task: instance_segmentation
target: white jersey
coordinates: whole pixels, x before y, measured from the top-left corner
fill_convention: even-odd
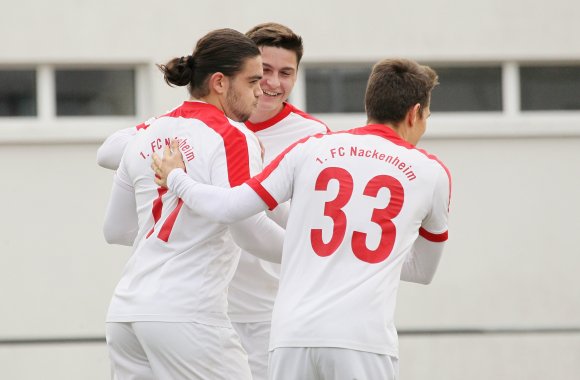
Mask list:
[[[447,222],[450,193],[450,176],[444,165],[433,156],[405,142],[391,129],[382,125],[370,125],[357,129],[306,138],[290,147],[278,157],[259,175],[247,182],[270,208],[293,198],[286,230],[279,291],[273,313],[270,350],[282,347],[337,347],[398,356],[398,343],[394,320],[394,312],[402,265],[419,235],[431,241],[440,242],[447,240]]]
[[[233,275],[239,258],[240,250],[232,241],[227,225],[211,222],[188,209],[178,197],[153,183],[153,172],[150,168],[152,154],[156,152],[161,156],[164,146],[174,138],[179,139],[188,175],[198,181],[223,187],[237,186],[261,170],[260,148],[257,139],[244,125],[230,120],[218,109],[212,105],[200,102],[186,102],[167,114],[139,127],[145,129],[139,132],[127,146],[116,175],[116,183],[135,192],[139,230],[133,246],[134,251],[126,266],[112,298],[107,317],[108,322],[156,321],[177,322],[195,322],[218,326],[231,326],[227,314],[227,286]]]
[[[271,320],[273,306],[278,288],[280,266],[257,258],[249,253],[242,251],[237,270],[230,284],[228,300],[229,304],[229,315],[232,321],[241,323],[250,322],[259,322]],[[286,102],[282,111],[274,117],[263,122],[257,123],[245,122],[246,126],[255,133],[264,146],[264,163],[267,164],[291,144],[305,137],[328,132],[328,128],[325,124]]]

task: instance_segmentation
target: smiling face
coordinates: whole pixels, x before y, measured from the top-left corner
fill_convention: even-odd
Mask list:
[[[260,97],[256,111],[251,116],[250,121],[255,122],[260,122],[271,118],[278,114],[283,108],[283,104],[289,96],[296,82],[298,66],[297,57],[295,52],[282,48],[267,46],[262,46],[260,49],[262,54],[263,68],[263,77],[260,84],[264,95]]]

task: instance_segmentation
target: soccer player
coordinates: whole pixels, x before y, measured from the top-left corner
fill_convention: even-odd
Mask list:
[[[108,310],[106,334],[115,379],[252,379],[247,356],[227,315],[227,287],[234,273],[241,250],[232,241],[230,234],[243,237],[235,241],[242,247],[269,260],[277,260],[282,249],[283,229],[264,214],[227,226],[202,217],[183,206],[182,200],[156,185],[150,167],[151,156],[175,138],[185,160],[188,175],[195,180],[223,187],[237,186],[262,169],[260,145],[257,139],[241,122],[246,121],[254,110],[262,91],[259,85],[263,72],[260,51],[254,42],[239,32],[229,29],[221,29],[209,33],[199,40],[192,55],[174,59],[161,67],[168,85],[187,86],[191,98],[167,114],[149,121],[139,127],[141,131],[127,145],[116,174],[105,220],[104,233],[109,243],[133,244],[133,253],[125,267],[120,281],[115,290]]]
[[[259,98],[257,107],[245,124],[260,140],[264,147],[264,163],[268,163],[291,144],[304,137],[327,132],[328,128],[325,124],[293,106],[287,100],[293,89],[304,48],[302,38],[286,26],[276,23],[262,23],[249,30],[246,35],[258,45],[261,53],[264,72],[260,84],[264,94]],[[272,312],[278,288],[279,274],[279,265],[259,259],[246,251],[242,251],[238,266],[230,285],[228,294],[229,314],[233,326],[239,335],[243,346],[247,352],[254,380],[265,380],[267,376],[268,350]],[[100,166],[116,170],[126,145],[137,132],[137,128],[127,128],[119,131],[110,136],[98,150],[97,159]],[[276,213],[269,215],[281,225],[286,225],[287,205],[276,208]]]
[[[256,134],[265,148],[264,163],[268,163],[291,144],[302,138],[329,131],[325,124],[296,108],[287,101],[296,81],[299,64],[303,54],[303,45],[301,37],[285,26],[277,23],[265,23],[256,26],[245,34],[259,46],[261,52],[264,72],[260,85],[264,93],[259,99],[257,108],[245,125]],[[230,284],[228,297],[230,318],[235,329],[239,335],[243,346],[247,351],[254,380],[267,380],[268,351],[272,312],[279,282],[279,265],[262,260],[246,252],[242,252],[238,267]],[[287,205],[282,205],[277,215],[271,216],[285,226]]]
[[[241,186],[230,189],[221,189],[195,182],[182,171],[183,164],[177,144],[173,142],[173,151],[165,150],[163,160],[154,154],[152,166],[157,175],[156,182],[181,198],[188,207],[214,220],[229,223],[292,199],[282,258],[280,286],[274,309],[270,345],[269,379],[398,379],[398,344],[393,315],[400,278],[429,284],[435,272],[446,240],[451,181],[448,169],[434,156],[415,147],[426,128],[432,88],[437,84],[437,75],[432,69],[409,60],[381,60],[373,68],[364,98],[369,125],[351,130],[306,138],[292,145],[269,164],[264,171]]]

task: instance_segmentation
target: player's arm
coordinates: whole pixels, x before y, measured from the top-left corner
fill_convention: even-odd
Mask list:
[[[155,173],[155,181],[159,186],[167,188],[183,200],[184,204],[202,216],[214,222],[226,224],[237,222],[267,209],[267,205],[252,188],[245,184],[230,188],[204,184],[196,181],[185,173],[185,165],[177,141],[173,140],[170,146],[165,146],[163,158],[153,153],[151,166]]]
[[[269,206],[246,184],[232,188],[225,188],[196,182],[181,169],[176,169],[171,172],[167,181],[168,189],[182,199],[185,205],[204,217],[217,223],[230,224],[230,230],[236,244],[246,251],[261,259],[280,264],[284,238],[284,230],[263,212]]]
[[[195,181],[180,169],[171,170],[167,180],[166,187],[184,201],[184,204],[202,216],[210,220],[218,223],[229,224],[237,222],[267,209],[268,207],[265,202],[261,199],[251,187],[246,184],[231,188],[224,188],[212,185],[203,184]]]
[[[281,228],[286,228],[287,222],[289,215],[290,206],[290,202],[285,202],[278,205],[275,209],[271,210],[266,210],[266,213],[270,219],[274,220]]]
[[[412,249],[403,265],[401,276],[402,281],[412,282],[426,285],[431,283],[437,269],[444,247],[444,242],[439,243],[430,241],[421,236],[419,236],[413,245]]]
[[[270,262],[277,263],[281,262],[282,253],[285,231],[268,217],[263,211],[248,218],[230,225],[230,231],[235,242],[240,247],[245,251],[259,258]]]
[[[429,284],[432,280],[438,267],[445,243],[448,237],[448,217],[450,194],[450,179],[448,173],[442,169],[434,189],[431,211],[423,221],[419,231],[419,235],[412,248],[403,265],[401,275],[401,280],[423,284]]]
[[[98,165],[104,168],[115,170],[118,168],[126,146],[136,134],[138,130],[134,127],[118,130],[108,137],[98,149],[97,152],[97,161]]]
[[[219,223],[230,224],[230,230],[235,242],[244,250],[264,260],[280,263],[284,237],[284,230],[262,212],[268,207],[255,192],[247,185],[243,185],[232,188],[201,184],[195,181],[182,170],[185,166],[177,144],[174,140],[170,147],[165,148],[163,159],[154,154],[153,158],[152,167],[156,173],[156,183],[161,186],[168,187],[169,190],[182,199],[185,205],[207,219]],[[172,178],[166,178],[170,172]]]
[[[106,241],[111,244],[116,244],[132,246],[138,232],[138,220],[135,197],[133,187],[121,178],[122,173],[117,172],[114,179],[111,194],[107,208],[103,229],[103,233]]]

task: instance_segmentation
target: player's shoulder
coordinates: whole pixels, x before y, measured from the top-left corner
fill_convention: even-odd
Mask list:
[[[414,148],[416,152],[418,152],[419,156],[423,158],[427,165],[431,167],[434,172],[444,173],[448,178],[451,182],[451,172],[442,160],[437,156],[423,149],[419,148]]]
[[[210,126],[224,127],[226,128],[230,126],[230,121],[223,112],[215,106],[211,104],[199,101],[184,101],[183,103],[166,112],[151,118],[140,124],[135,128],[140,129],[146,129],[154,124],[169,123],[177,119],[187,122],[200,122]]]
[[[138,131],[142,131],[147,129],[152,125],[158,122],[164,118],[165,117],[174,117],[175,114],[179,112],[178,110],[183,107],[183,103],[166,112],[149,118],[136,126],[135,129]]]

